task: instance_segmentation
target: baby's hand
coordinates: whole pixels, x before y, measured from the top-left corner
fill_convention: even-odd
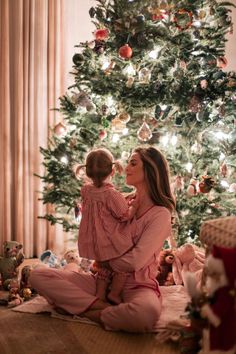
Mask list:
[[[131,206],[136,209],[137,209],[140,203],[140,202],[138,194],[134,194],[136,195],[133,195],[132,200],[131,198],[128,202],[129,206]]]
[[[122,174],[124,170],[124,169],[121,163],[120,164],[120,160],[119,162],[118,160],[114,162],[115,170],[120,174]]]

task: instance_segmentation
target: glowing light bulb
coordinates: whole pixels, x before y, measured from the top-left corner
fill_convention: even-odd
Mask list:
[[[213,134],[216,138],[220,140],[227,139],[228,135],[222,132],[218,131],[219,132],[214,132]]]
[[[122,132],[123,135],[128,135],[129,130],[128,129],[127,127],[123,129]]]
[[[194,21],[193,24],[193,26],[200,28],[202,26],[202,22],[200,21]]]
[[[223,188],[229,188],[229,184],[226,180],[222,180],[220,183]]]
[[[171,144],[175,146],[177,143],[178,139],[176,135],[173,135],[171,138]]]
[[[167,107],[168,106],[164,104],[160,106],[163,112],[164,111],[165,111]]]
[[[157,48],[153,50],[148,53],[148,56],[152,59],[157,59],[160,49]]]
[[[191,162],[188,162],[185,166],[187,171],[190,172],[191,172],[193,165]]]
[[[136,72],[132,64],[130,64],[124,68],[123,71],[124,74],[130,77],[130,76],[134,76],[136,73]]]
[[[167,134],[165,135],[160,139],[162,144],[164,145],[162,146],[167,146],[167,145],[169,141],[169,135]]]
[[[66,156],[62,156],[64,157],[61,157],[60,161],[65,164],[68,164],[68,158]]]
[[[220,162],[221,161],[225,159],[225,154],[221,152],[219,158]]]
[[[103,63],[101,68],[103,71],[109,68],[110,64],[110,63],[111,62],[107,61]]]
[[[109,95],[107,98],[106,103],[108,107],[112,107],[113,106],[115,102],[112,96]]]
[[[121,139],[120,138],[119,134],[113,134],[112,137],[112,142],[116,143],[117,142]]]

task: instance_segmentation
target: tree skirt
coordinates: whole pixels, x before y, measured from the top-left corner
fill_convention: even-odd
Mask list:
[[[169,327],[170,323],[180,320],[185,314],[185,310],[189,297],[184,287],[180,285],[176,285],[172,286],[161,286],[160,289],[163,299],[163,307],[161,315],[159,320],[152,332],[157,332],[164,329]],[[42,296],[37,296],[31,300],[11,309],[14,311],[29,313],[45,313],[43,312],[51,313],[51,316],[64,320],[71,321],[75,321],[89,324],[94,325],[98,324],[94,322],[76,315],[71,316],[58,314],[48,303]]]

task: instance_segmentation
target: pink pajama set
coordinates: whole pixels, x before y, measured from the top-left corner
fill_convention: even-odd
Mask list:
[[[99,261],[106,261],[120,256],[133,247],[136,230],[136,220],[128,221],[128,203],[122,194],[114,188],[114,187],[111,183],[107,183],[101,187],[99,189],[90,183],[81,188],[81,195],[83,200],[82,209],[82,217],[79,228],[78,244],[79,254],[81,257]]]
[[[129,332],[151,332],[160,316],[161,310],[161,297],[156,279],[157,271],[157,263],[158,255],[163,245],[164,240],[170,236],[171,232],[171,214],[166,208],[158,206],[153,206],[136,220],[136,231],[138,238],[135,246],[125,254],[109,262],[113,270],[119,272],[129,272],[122,294],[122,298],[123,302],[118,305],[108,307],[101,311],[101,319],[106,329],[114,331],[122,330]],[[70,313],[79,315],[89,309],[92,304],[97,300],[96,294],[96,277],[88,273],[83,274],[74,272],[69,272],[59,269],[37,268],[31,272],[30,282],[33,287],[54,306],[62,308]]]

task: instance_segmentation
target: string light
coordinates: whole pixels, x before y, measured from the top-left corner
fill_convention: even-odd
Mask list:
[[[226,180],[222,180],[220,183],[223,188],[229,188],[229,184]]]
[[[62,156],[64,157],[61,157],[60,161],[65,164],[68,164],[68,158],[66,156]]]
[[[190,172],[191,172],[193,165],[191,162],[188,162],[185,166],[187,171]]]
[[[112,139],[111,139],[113,143],[115,143],[119,141],[120,139],[120,138],[119,134],[116,134],[116,133],[112,135]]]

